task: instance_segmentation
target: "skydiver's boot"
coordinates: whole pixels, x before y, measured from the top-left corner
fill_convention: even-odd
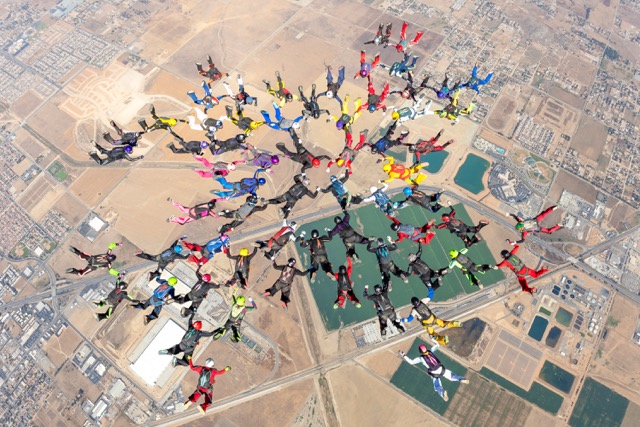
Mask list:
[[[147,132],[147,131],[149,128],[148,124],[147,124],[145,119],[143,118],[142,118],[138,120],[139,125],[140,125],[143,130],[143,131]]]

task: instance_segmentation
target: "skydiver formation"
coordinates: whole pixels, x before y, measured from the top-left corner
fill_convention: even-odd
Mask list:
[[[483,80],[477,76],[479,64],[475,64],[470,78],[464,83],[459,80],[450,88],[448,74],[439,86],[429,86],[429,75],[416,87],[412,71],[419,59],[411,50],[422,38],[424,31],[416,31],[413,39],[407,39],[408,22],[403,23],[398,42],[392,41],[392,25],[381,23],[375,36],[364,44],[386,47],[392,44],[400,57],[391,66],[381,65],[379,53],[369,57],[363,49],[360,53],[360,68],[353,77],[367,79],[367,86],[355,100],[349,114],[349,93],[342,99],[337,95],[345,79],[345,66],[338,67],[337,75],[327,66],[327,90],[318,94],[314,83],[307,98],[301,84],[296,95],[287,89],[279,71],[275,71],[276,85],[265,79],[266,93],[276,98],[269,106],[275,111],[273,116],[266,110],[260,110],[263,120],[258,122],[247,115],[245,107],[258,106],[258,98],[247,94],[241,74],[237,75],[238,93],[234,93],[225,79],[230,73],[222,73],[208,55],[208,70],[196,62],[198,73],[209,80],[201,81],[202,97],[191,91],[186,94],[194,104],[195,115],[183,119],[157,116],[154,106],[150,106],[152,126],[143,117],[138,121],[144,132],[125,132],[112,121],[119,139],[103,134],[104,139],[115,147],[109,151],[95,144],[96,149],[108,158],[102,159],[95,151],[89,154],[100,166],[120,160],[136,161],[144,157],[130,157],[144,133],[162,129],[172,134],[179,147],[172,142],[168,147],[175,153],[190,153],[206,170],[194,170],[200,177],[211,178],[221,187],[210,190],[216,197],[190,207],[168,199],[184,215],[168,217],[167,222],[182,225],[208,217],[225,219],[205,244],[189,243],[184,236],[158,255],[137,252],[138,257],[159,263],[147,278],[157,282],[151,296],[145,300],[134,300],[126,291],[125,273],[112,269],[114,243],[106,254],[91,256],[72,247],[73,252],[89,264],[83,269],[69,268],[68,273],[82,275],[99,268],[107,268],[117,279],[115,287],[106,299],[94,303],[99,307],[108,306],[107,312],[95,314],[98,320],[109,319],[118,305],[126,298],[134,308],[143,310],[153,305],[153,311],[144,317],[144,324],[158,318],[164,305],[174,303],[182,305],[181,315],[187,319],[187,331],[180,342],[159,353],[173,356],[173,366],[188,366],[200,376],[196,390],[183,405],[187,408],[204,394],[206,402],[198,407],[203,414],[211,404],[214,377],[232,369],[215,370],[213,359],[207,359],[203,366],[193,365],[192,355],[201,338],[222,339],[230,330],[233,343],[241,340],[240,326],[246,314],[258,308],[254,300],[236,293],[255,287],[249,264],[260,251],[279,273],[278,280],[260,293],[266,298],[280,294],[281,308],[288,310],[297,276],[308,276],[313,284],[320,269],[337,285],[337,297],[332,303],[334,309],[346,309],[348,300],[358,310],[363,304],[356,295],[357,288],[364,287],[363,300],[371,302],[379,320],[381,336],[386,336],[392,325],[398,333],[405,333],[405,323],[417,320],[437,345],[430,350],[421,344],[419,358],[411,359],[401,352],[403,359],[411,364],[424,364],[438,394],[448,400],[439,378],[466,383],[465,379],[447,370],[434,354],[439,345],[446,346],[450,339],[435,328],[461,328],[461,321],[439,319],[428,305],[445,277],[458,267],[473,286],[484,288],[477,275],[493,269],[508,268],[514,272],[523,291],[533,294],[538,289],[529,286],[526,277],[537,278],[549,270],[528,268],[515,254],[528,233],[551,233],[562,227],[543,228],[539,222],[557,207],[550,207],[534,218],[528,219],[512,214],[522,235],[511,251],[503,250],[498,265],[476,263],[468,254],[469,248],[481,241],[480,231],[490,223],[486,219],[471,227],[458,218],[454,208],[441,216],[442,223],[410,224],[397,220],[398,210],[412,204],[434,214],[444,208],[441,200],[444,190],[429,195],[418,187],[428,176],[422,169],[429,164],[422,159],[433,151],[445,150],[454,140],[437,145],[444,129],[433,137],[408,144],[408,131],[396,128],[404,122],[425,119],[432,114],[458,124],[460,116],[471,114],[477,101],[471,101],[465,109],[457,105],[461,90],[476,94],[493,78],[490,71]],[[331,192],[343,214],[334,217],[334,227],[311,231],[309,239],[289,217],[295,215],[297,202],[306,196],[312,199]],[[231,254],[232,236],[252,214],[268,209],[271,204],[280,206],[281,228],[267,240],[255,241],[253,251],[242,247],[236,255]],[[312,154],[298,134],[302,124],[314,127],[324,113],[344,132],[345,144],[342,153]],[[389,179],[380,180],[382,187],[371,185],[369,194],[352,196],[346,186],[354,168],[352,163],[361,151],[377,157]],[[202,320],[194,320],[209,290],[233,286],[228,321],[214,329],[204,332]],[[351,221],[350,206],[373,202],[391,222],[390,227],[398,237],[367,236],[361,226]],[[427,246],[440,228],[460,237],[462,248],[449,248],[450,264],[435,268],[422,259],[423,244]],[[408,315],[402,318],[389,298],[395,276],[405,283],[415,274],[426,287],[425,296],[412,296]],[[281,195],[263,198],[267,180],[259,174],[279,175],[277,166],[284,158],[300,164],[300,171]],[[363,111],[384,115],[388,108],[392,109],[391,122],[380,138],[367,142],[368,130],[357,130],[359,142],[353,143],[353,128]],[[197,283],[186,294],[176,295],[177,277],[160,278],[165,268],[181,258],[196,264]],[[374,292],[352,275],[353,265],[362,262],[355,249],[358,244],[375,256],[380,272],[380,282],[372,285]],[[256,132],[270,132],[267,128],[286,132],[293,143],[294,152],[281,141],[275,146],[282,154],[259,150],[248,142]],[[292,257],[284,264],[277,263],[278,255],[290,241],[310,252],[309,268],[299,268],[297,259]],[[231,277],[214,284],[211,275],[199,273],[207,262],[220,262],[224,255],[233,264]],[[331,167],[344,168],[344,172],[331,175],[327,183],[312,190],[306,170],[320,166],[324,160],[328,161],[325,172],[331,173]],[[204,132],[207,141],[186,141],[173,130],[181,122],[189,123],[191,129]],[[377,92],[374,80],[376,66],[389,70],[389,78],[401,77],[400,89],[391,90],[390,82],[384,81]],[[239,128],[239,134],[227,140],[219,140],[215,135],[226,119]],[[400,263],[400,255],[392,255],[402,240],[411,240],[417,250]],[[413,161],[405,165],[386,152],[395,146],[406,146]],[[392,201],[387,182],[404,180],[403,200]],[[328,251],[324,244],[338,235],[347,249],[345,254]],[[257,168],[251,177],[231,178],[239,165]],[[237,209],[216,210],[216,204],[243,196]],[[432,112],[426,91],[449,103]],[[220,82],[227,93],[214,97],[211,87]],[[221,160],[220,156],[227,152],[237,153],[236,160]],[[281,109],[298,106],[299,113],[289,112],[286,119]],[[208,116],[213,110],[224,110],[218,119]],[[399,105],[386,105],[390,96],[396,96]],[[226,98],[235,105],[218,106]],[[207,147],[214,159],[204,157]]]

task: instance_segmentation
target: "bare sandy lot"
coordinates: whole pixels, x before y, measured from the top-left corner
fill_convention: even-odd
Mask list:
[[[76,396],[81,388],[84,392],[84,398],[90,399],[94,403],[104,391],[101,388],[94,384],[74,365],[69,361],[58,373],[55,378],[58,386],[67,396],[72,397]]]
[[[86,216],[88,209],[78,198],[69,193],[65,193],[56,201],[52,208],[60,212],[65,219],[73,226],[77,225],[80,220]]]
[[[29,119],[27,123],[37,132],[63,152],[74,142],[69,137],[75,123],[74,119],[59,109],[58,105],[66,99],[66,95],[60,94],[53,98],[39,109],[37,113]]]
[[[52,336],[52,337],[43,348],[49,358],[54,364],[58,368],[68,359],[70,358],[75,350],[82,341],[82,339],[72,328],[68,327],[62,333],[60,337]]]
[[[597,193],[591,184],[583,181],[573,175],[568,173],[563,170],[559,170],[558,175],[553,185],[549,194],[549,199],[555,201],[559,200],[563,190],[566,190],[581,197],[591,203],[595,203]]]
[[[574,136],[571,143],[571,147],[578,151],[581,155],[585,156],[595,162],[598,161],[604,147],[607,134],[605,126],[601,123],[586,115],[582,115],[579,125],[578,130]]]
[[[125,168],[92,167],[87,169],[68,189],[90,208],[94,208],[96,204],[111,192],[127,174],[129,170]]]
[[[493,129],[497,131],[503,131],[511,117],[517,106],[517,101],[513,97],[506,95],[501,97],[492,110],[488,120],[488,125]]]
[[[53,186],[43,174],[19,197],[18,202],[30,215],[34,220],[39,221],[43,218],[57,200],[65,191],[64,187],[60,185]]]

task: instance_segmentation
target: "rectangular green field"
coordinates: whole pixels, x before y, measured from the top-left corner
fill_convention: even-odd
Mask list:
[[[529,402],[554,415],[558,412],[563,402],[563,397],[543,386],[539,382],[534,382],[528,392],[499,375],[484,367],[479,372],[481,375]]]
[[[629,403],[628,399],[589,377],[585,381],[569,421],[569,425],[573,427],[617,427],[621,425],[628,407]]]
[[[442,384],[448,395],[450,401],[446,402],[434,391],[432,379],[427,373],[426,369],[423,364],[413,365],[403,362],[399,367],[390,380],[391,384],[400,389],[437,413],[443,415],[456,393],[460,384],[459,382],[452,382],[442,378]],[[438,358],[447,369],[458,375],[464,376],[467,372],[467,368],[447,356],[440,351],[434,352]],[[414,358],[419,355],[418,346],[425,343],[429,348],[433,345],[417,338],[406,353],[410,358]]]
[[[575,378],[575,376],[569,372],[546,360],[540,372],[539,377],[548,384],[565,393],[569,393],[573,385]]]
[[[374,305],[363,300],[362,308],[358,309],[347,302],[344,309],[333,310],[333,304],[337,294],[337,284],[320,271],[316,275],[316,281],[310,285],[313,295],[327,330],[331,331],[347,325],[361,322],[376,316]],[[375,205],[368,205],[351,211],[350,224],[361,234],[367,237],[397,237],[390,227],[391,223]],[[465,247],[459,238],[445,230],[437,230],[435,238],[427,245],[423,246],[422,258],[434,269],[445,267],[450,260],[448,253],[450,249],[460,249]],[[381,282],[380,274],[375,254],[367,252],[366,245],[356,245],[356,250],[362,262],[354,265],[352,276],[355,293],[360,299],[366,284],[373,292],[373,286]],[[417,276],[411,277],[408,284],[404,284],[400,278],[392,276],[393,290],[389,295],[396,309],[409,304],[412,296],[427,297],[427,290]],[[443,284],[435,293],[434,301],[443,301],[459,295],[475,292],[478,288],[472,286],[457,268],[443,278]],[[442,210],[435,215],[418,206],[412,206],[399,210],[398,219],[402,222],[421,227],[432,218],[439,220]],[[346,250],[339,236],[335,236],[326,246],[334,271],[338,271],[338,266],[346,262]],[[417,251],[417,243],[405,240],[398,245],[398,250],[391,253],[398,267],[406,271],[408,265],[407,254]],[[483,241],[473,245],[467,254],[478,264],[494,264],[495,260],[488,249],[486,243]],[[331,216],[302,226],[300,230],[305,230],[309,237],[312,229],[317,229],[321,235],[325,233],[324,228],[331,228],[335,225]],[[503,279],[504,275],[501,271],[491,270],[478,277],[486,287]],[[470,218],[462,205],[455,205],[456,217],[471,225]],[[300,258],[307,264],[311,261],[308,250],[296,245]],[[401,315],[409,315],[404,311]]]

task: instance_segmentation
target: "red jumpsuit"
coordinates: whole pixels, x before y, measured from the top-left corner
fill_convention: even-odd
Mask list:
[[[205,402],[201,406],[203,412],[211,405],[212,401],[213,385],[215,382],[215,376],[223,374],[227,371],[225,370],[219,370],[202,366],[194,366],[191,358],[189,361],[189,365],[191,369],[199,374],[198,385],[193,393],[189,398],[189,402],[196,402],[204,394]]]
[[[519,249],[519,245],[514,243],[514,247],[507,257],[503,261],[495,266],[499,268],[508,268],[513,271],[516,275],[523,292],[533,293],[537,292],[537,288],[533,287],[529,287],[526,278],[527,275],[533,278],[537,278],[549,271],[544,267],[537,271],[526,266],[520,258],[514,255]]]
[[[417,228],[408,224],[402,224],[398,219],[388,216],[387,217],[400,227],[396,230],[398,238],[393,242],[396,243],[400,242],[406,238],[418,243],[426,245],[429,244],[432,239],[435,235],[435,233],[427,231],[433,226],[433,219],[420,228]]]
[[[352,285],[350,278],[352,271],[352,263],[351,258],[347,258],[347,269],[346,274],[336,273],[334,275],[336,279],[338,288],[338,293],[337,298],[334,302],[334,309],[336,304],[338,308],[343,308],[345,304],[347,297],[354,304],[360,304],[359,300],[354,293]]]

